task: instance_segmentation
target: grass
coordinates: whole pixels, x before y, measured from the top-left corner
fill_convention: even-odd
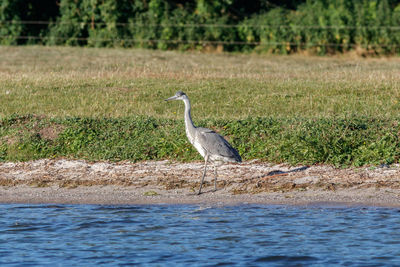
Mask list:
[[[76,116],[81,117],[120,117],[140,115],[160,118],[181,119],[183,109],[182,103],[166,103],[162,100],[172,95],[178,90],[184,90],[192,100],[194,120],[209,118],[238,119],[250,117],[309,118],[324,118],[358,116],[381,118],[389,118],[397,115],[400,107],[400,58],[373,58],[325,57],[250,55],[185,53],[142,50],[56,47],[27,47],[0,47],[0,116],[4,117],[13,114],[43,114],[50,117]]]
[[[126,160],[135,161],[168,159],[186,161],[201,158],[188,142],[186,138],[183,122],[167,119],[147,117],[101,118],[49,118],[33,116],[17,116],[13,115],[0,121],[0,161],[22,161],[34,159],[59,157],[80,158],[91,160],[108,160],[115,161]],[[360,118],[351,120],[337,119],[294,119],[248,118],[237,120],[211,119],[199,121],[200,125],[214,129],[228,138],[246,160],[253,159],[260,159],[272,162],[284,162],[295,164],[329,163],[339,166],[374,164],[391,164],[400,160],[400,124],[391,120],[379,120]]]
[[[192,160],[201,158],[186,140],[183,122],[183,104],[177,102],[167,103],[162,100],[181,90],[185,91],[191,99],[193,108],[192,114],[196,124],[214,129],[227,137],[239,151],[245,160],[254,159],[295,164],[329,163],[338,166],[399,163],[400,154],[399,125],[400,58],[374,58],[283,56],[234,54],[205,54],[122,49],[99,49],[60,47],[28,47],[0,47],[0,161],[22,161],[34,159],[58,157],[81,158],[92,160],[127,160],[136,161],[154,159]]]

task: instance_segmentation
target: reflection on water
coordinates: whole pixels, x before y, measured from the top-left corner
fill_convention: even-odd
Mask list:
[[[175,263],[183,266],[194,265],[212,265],[291,266],[326,265],[391,266],[400,264],[400,213],[398,209],[365,207],[305,207],[249,205],[222,207],[202,207],[190,205],[101,206],[96,205],[0,205],[0,265],[18,266],[25,265],[64,265],[86,266],[93,265],[158,264]]]

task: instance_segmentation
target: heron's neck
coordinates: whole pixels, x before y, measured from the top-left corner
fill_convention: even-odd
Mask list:
[[[191,114],[191,107],[189,99],[184,99],[185,108],[185,112],[184,116],[185,120],[185,124],[186,130],[188,135],[192,135],[193,136],[194,131],[195,127],[192,121]]]

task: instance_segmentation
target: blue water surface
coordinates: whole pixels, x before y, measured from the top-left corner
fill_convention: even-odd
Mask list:
[[[211,207],[191,205],[151,205],[129,206],[75,205],[39,205],[1,204],[0,209],[0,266],[75,266],[114,265],[197,266],[233,265],[244,266],[320,266],[335,265],[358,266],[389,266],[400,265],[400,210],[393,208],[359,207],[313,207],[250,205],[219,207]]]

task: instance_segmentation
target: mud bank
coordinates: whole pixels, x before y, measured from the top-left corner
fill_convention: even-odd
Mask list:
[[[90,162],[79,160],[57,159],[47,159],[35,161],[12,163],[0,163],[0,203],[52,203],[75,204],[192,204],[233,205],[245,203],[305,205],[363,205],[400,207],[400,165],[339,169],[329,166],[302,166],[276,165],[254,161],[241,164],[229,164],[218,167],[218,190],[213,192],[213,172],[209,171],[203,194],[196,195],[203,166],[203,162],[187,163],[179,163],[167,161],[151,161],[135,163],[125,162],[114,163],[106,162]]]

